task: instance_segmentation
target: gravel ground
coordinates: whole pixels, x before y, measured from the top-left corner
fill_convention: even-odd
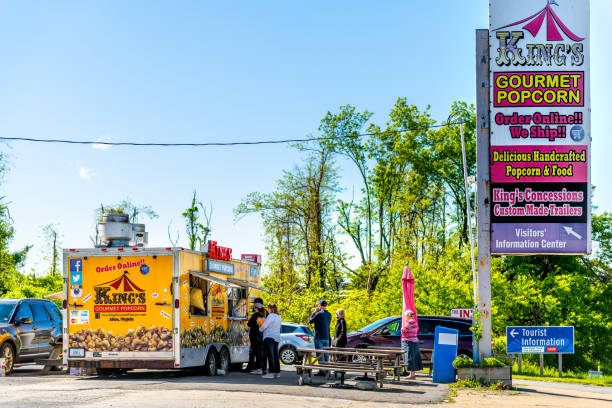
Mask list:
[[[75,377],[60,373],[41,376],[36,365],[17,368],[15,375],[7,377],[0,377],[0,407],[59,407],[64,408],[73,407],[172,408],[195,407],[285,408],[396,407],[428,407],[470,408],[481,407],[521,408],[540,407],[589,408],[612,407],[612,388],[573,384],[520,380],[513,381],[517,391],[480,392],[462,389],[456,397],[449,398],[447,385],[432,383],[430,378],[423,375],[412,381],[403,380],[399,383],[387,382],[382,390],[362,391],[352,388],[353,380],[347,380],[348,387],[340,388],[325,384],[322,378],[314,377],[315,384],[311,386],[297,386],[297,377],[293,368],[283,366],[280,380],[265,380],[257,376],[239,373],[231,373],[226,376],[204,377],[191,372],[165,371],[147,371],[133,372],[121,378]]]

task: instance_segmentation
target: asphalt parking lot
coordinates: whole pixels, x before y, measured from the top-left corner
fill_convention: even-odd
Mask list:
[[[321,377],[313,377],[313,385],[298,386],[294,366],[283,366],[280,379],[266,380],[254,375],[232,372],[225,376],[205,377],[189,371],[133,371],[119,378],[102,378],[94,376],[77,377],[57,372],[44,376],[39,373],[40,366],[24,366],[16,369],[13,375],[0,378],[0,399],[3,407],[120,407],[207,407],[262,406],[267,408],[276,407],[345,407],[386,406],[410,404],[435,404],[443,400],[448,392],[448,386],[441,384],[433,384],[427,375],[419,375],[416,380],[402,380],[394,384],[389,376],[382,389],[363,391],[354,388],[354,375],[347,376],[346,386],[338,387],[324,381]]]

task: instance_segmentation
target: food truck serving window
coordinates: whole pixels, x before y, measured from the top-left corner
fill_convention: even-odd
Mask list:
[[[210,287],[209,281],[195,275],[196,274],[190,273],[190,316],[209,316],[209,311],[208,298]]]
[[[228,289],[228,312],[230,318],[247,318],[248,308],[248,304],[247,297],[246,288],[240,288],[232,287]]]

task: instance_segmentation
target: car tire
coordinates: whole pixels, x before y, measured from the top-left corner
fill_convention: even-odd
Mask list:
[[[297,350],[291,346],[287,346],[282,348],[279,352],[279,356],[282,363],[286,365],[291,365],[296,364],[296,363],[298,359]]]
[[[226,375],[229,373],[230,365],[230,356],[227,348],[224,347],[219,354],[218,369],[217,373],[222,375]]]
[[[209,376],[213,376],[216,374],[218,357],[216,351],[212,349],[211,348],[208,352],[203,369],[204,373],[204,375]]]
[[[12,373],[14,366],[16,355],[15,350],[12,344],[6,341],[0,348],[0,358],[6,359],[5,363],[6,365],[5,373],[8,375]]]

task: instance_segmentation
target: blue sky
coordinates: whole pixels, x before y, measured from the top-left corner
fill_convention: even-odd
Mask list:
[[[0,91],[0,134],[9,137],[61,138],[78,140],[203,142],[294,138],[316,133],[319,122],[326,112],[346,103],[374,112],[373,122],[381,124],[398,96],[422,108],[429,104],[433,118],[443,121],[453,100],[475,101],[474,68],[474,29],[488,26],[488,1],[429,1],[284,1],[182,2],[138,1],[3,3],[0,15]],[[222,245],[233,247],[235,254],[265,251],[259,217],[253,216],[235,222],[232,210],[250,191],[271,191],[283,169],[289,169],[299,162],[299,154],[285,145],[224,148],[120,148],[98,149],[87,146],[47,145],[14,142],[0,145],[12,164],[0,192],[9,202],[16,232],[13,248],[40,241],[42,224],[57,223],[66,247],[87,247],[94,226],[93,211],[101,203],[113,203],[129,197],[138,204],[150,204],[161,217],[146,222],[151,246],[166,246],[168,222],[181,229],[182,245],[186,243],[180,213],[186,207],[195,188],[203,202],[213,202],[213,237]],[[608,0],[591,0],[592,132],[593,136],[592,181],[598,187],[594,201],[600,210],[612,210],[612,183],[608,182],[610,142],[606,120],[611,110],[609,68],[612,63],[608,43],[612,30],[608,21],[612,8]],[[345,191],[359,188],[358,179],[345,163],[340,163]],[[36,266],[41,248],[35,245],[27,269]]]

